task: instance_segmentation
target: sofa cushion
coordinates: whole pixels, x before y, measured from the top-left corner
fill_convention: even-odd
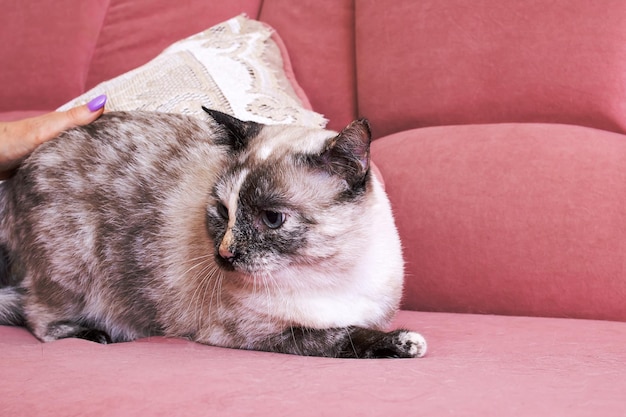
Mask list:
[[[626,2],[619,0],[595,2],[585,0],[525,1],[461,0],[400,0],[390,4],[375,0],[361,0],[356,5],[356,41],[359,112],[371,119],[375,135],[379,136],[415,127],[457,124],[507,122],[548,122],[574,124],[621,132],[626,130],[626,38]]]
[[[275,28],[285,42],[291,57],[295,74],[311,101],[313,109],[325,115],[329,120],[328,128],[340,130],[357,117],[356,105],[354,47],[354,0],[270,0],[264,2],[259,18]]]
[[[241,15],[174,44],[150,62],[123,75],[102,83],[83,95],[61,107],[62,111],[102,94],[108,94],[107,110],[138,110],[180,113],[203,118],[208,117],[201,107],[204,106],[231,114],[241,119],[271,124],[290,123],[311,126],[325,126],[325,121],[322,116],[305,108],[310,105],[291,73],[287,55],[281,57],[281,50],[274,40],[279,39],[267,25]]]
[[[405,251],[407,277],[405,308],[441,311],[594,318],[626,321],[626,265],[624,256],[626,249],[626,138],[620,134],[578,126],[539,124],[494,124],[422,128],[379,139],[373,143],[372,156],[384,176]]]
[[[0,96],[0,112],[50,110],[84,91],[84,85],[91,59],[106,12],[108,1],[89,2],[73,0],[60,0],[48,2],[25,2],[3,1],[0,16],[0,55],[1,59],[0,82],[2,89]],[[7,116],[3,119],[15,118]]]
[[[13,120],[50,111],[97,84],[145,63],[173,42],[244,12],[256,19],[260,10],[261,0],[231,0],[227,2],[192,1],[182,4],[165,0],[106,0],[94,2],[79,0],[61,0],[53,2],[20,2],[1,0],[0,38],[7,41],[0,43],[0,56],[2,61],[0,107],[0,120]]]
[[[245,12],[252,18],[257,18],[261,6],[262,0],[197,1],[187,1],[183,4],[169,0],[110,0],[105,21],[99,36],[92,60],[85,87],[90,88],[104,81],[144,64],[159,54],[165,47],[178,40],[189,36]]]
[[[626,361],[626,323],[575,320],[408,312],[400,312],[394,324],[421,331],[429,341],[429,353],[422,359],[366,360],[315,358],[217,348],[176,339],[155,338],[103,346],[77,339],[68,339],[42,344],[24,329],[0,326],[0,366],[2,370],[0,408],[6,416],[52,416],[67,415],[102,416],[198,416],[203,415],[236,416],[387,416],[398,415],[453,416],[615,416],[623,414],[623,394],[626,390],[623,365]]]

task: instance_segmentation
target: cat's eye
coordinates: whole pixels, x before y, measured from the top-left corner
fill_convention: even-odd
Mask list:
[[[286,217],[284,213],[266,210],[261,213],[261,219],[266,226],[271,229],[276,229],[283,225],[286,219]]]
[[[228,220],[229,216],[228,210],[226,206],[220,203],[218,203],[217,207],[217,211],[218,213],[223,219]]]

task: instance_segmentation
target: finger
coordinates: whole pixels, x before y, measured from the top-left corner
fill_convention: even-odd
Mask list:
[[[63,131],[76,126],[88,124],[98,118],[104,111],[104,106],[106,102],[106,96],[102,95],[97,97],[85,105],[75,107],[67,111],[50,113],[40,116],[12,122],[0,123],[0,179],[6,176],[7,172],[18,166],[22,159],[34,150],[40,144],[57,136]]]
[[[78,106],[62,112],[54,112],[31,119],[34,134],[31,138],[32,144],[36,146],[57,136],[63,131],[73,127],[85,125],[92,122],[96,119],[103,113],[106,100],[106,95],[101,95],[84,105]]]

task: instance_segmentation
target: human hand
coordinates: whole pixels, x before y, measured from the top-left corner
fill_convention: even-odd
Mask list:
[[[41,144],[56,137],[63,131],[73,127],[85,125],[97,119],[104,111],[104,106],[106,102],[106,96],[102,95],[95,98],[86,105],[78,106],[63,112],[53,112],[39,116],[11,122],[0,122],[0,179],[7,179],[20,162]]]

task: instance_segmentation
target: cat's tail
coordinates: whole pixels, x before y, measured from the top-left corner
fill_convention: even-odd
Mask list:
[[[0,325],[24,325],[23,301],[22,303],[23,293],[18,287],[18,283],[15,280],[11,266],[11,260],[8,249],[6,246],[6,235],[7,235],[5,218],[7,210],[6,189],[6,181],[0,181]]]
[[[24,324],[24,320],[22,304],[22,295],[21,291],[13,287],[0,288],[0,325],[10,325],[19,326]]]
[[[23,295],[22,291],[17,288],[11,278],[11,263],[6,249],[0,244],[0,325],[24,325],[24,319],[22,299]]]

